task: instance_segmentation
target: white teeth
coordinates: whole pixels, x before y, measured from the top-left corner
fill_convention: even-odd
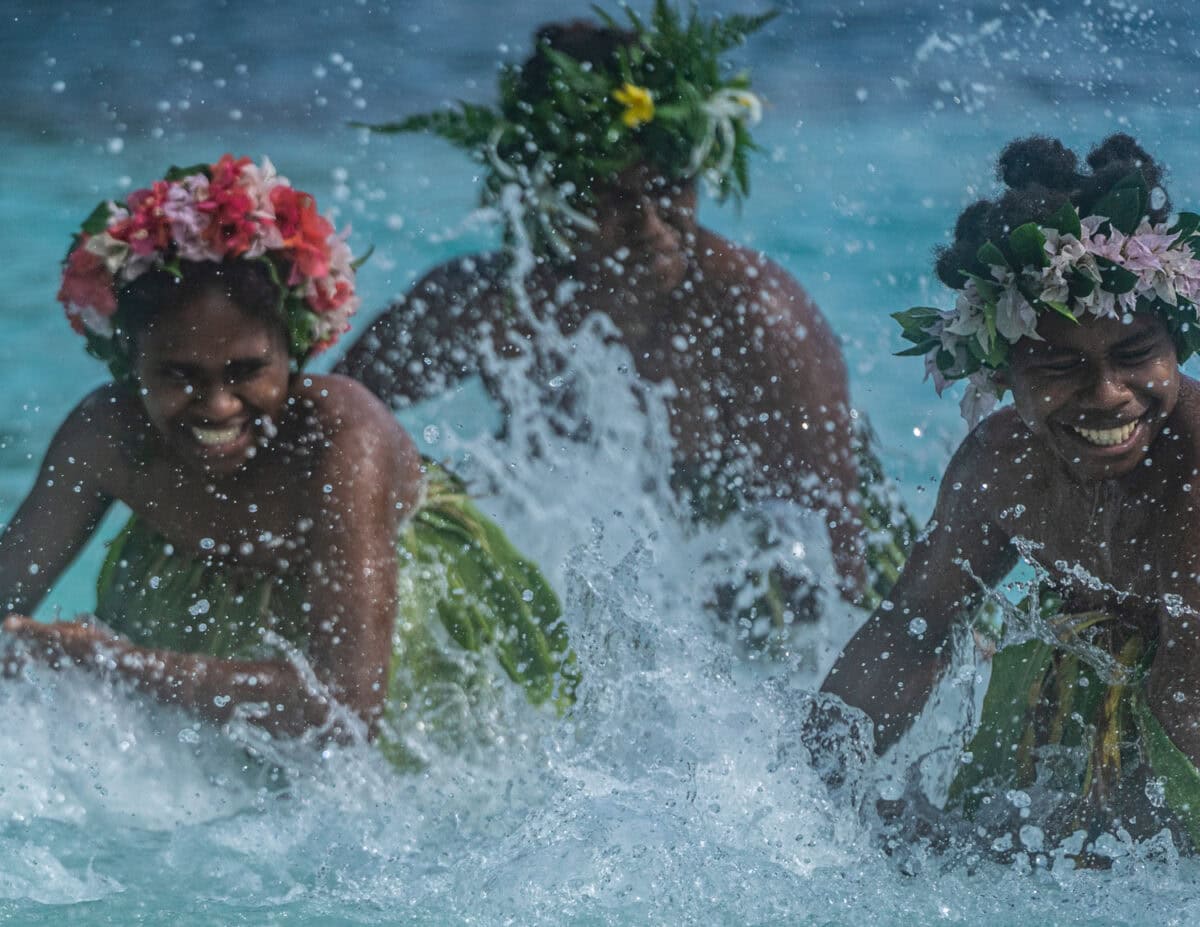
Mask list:
[[[193,425],[191,430],[197,442],[203,445],[215,447],[228,443],[237,438],[243,428],[239,425],[222,428],[205,428]]]
[[[1073,428],[1077,433],[1090,443],[1100,446],[1114,446],[1125,442],[1133,433],[1137,426],[1137,420],[1116,428],[1104,429],[1097,429]]]

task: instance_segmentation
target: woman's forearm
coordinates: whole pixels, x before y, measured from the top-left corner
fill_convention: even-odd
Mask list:
[[[284,660],[231,660],[202,655],[140,647],[121,641],[98,651],[106,667],[139,690],[165,703],[176,705],[204,719],[218,723],[229,722],[245,705],[258,709],[244,712],[248,719],[274,733],[296,736],[310,729],[322,727],[328,722],[332,705],[329,694],[321,691],[293,664]]]

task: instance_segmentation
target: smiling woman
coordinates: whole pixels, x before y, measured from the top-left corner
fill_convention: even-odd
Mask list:
[[[939,255],[938,276],[962,293],[951,312],[920,308],[896,315],[940,388],[950,379],[971,378],[964,414],[974,419],[984,403],[1011,389],[1014,404],[983,419],[957,451],[943,479],[933,518],[892,591],[887,608],[879,610],[847,645],[824,687],[872,716],[879,750],[892,744],[923,708],[948,657],[951,634],[1023,555],[1033,561],[1044,580],[1038,602],[1015,614],[995,658],[980,725],[951,790],[951,801],[990,829],[1035,825],[1059,839],[1082,829],[1092,840],[1118,824],[1146,837],[1166,826],[1200,846],[1200,632],[1200,525],[1194,481],[1200,466],[1200,384],[1180,374],[1179,361],[1195,350],[1200,279],[1195,216],[1184,213],[1169,229],[1160,167],[1131,137],[1116,134],[1089,155],[1090,171],[1078,172],[1074,155],[1055,140],[1036,138],[1013,142],[1000,157],[1000,174],[1010,188],[999,200],[975,203],[958,218],[955,243]]]
[[[114,381],[83,400],[57,432],[34,488],[0,537],[0,600],[10,612],[31,612],[117,499],[134,514],[113,545],[99,580],[96,618],[44,625],[14,614],[3,625],[34,657],[55,665],[72,662],[120,677],[154,696],[219,722],[242,713],[272,731],[296,735],[316,728],[322,738],[381,737],[393,759],[407,764],[421,748],[407,740],[432,711],[449,741],[471,736],[471,713],[494,687],[490,668],[503,669],[532,701],[570,702],[574,681],[557,601],[541,577],[443,473],[421,462],[411,441],[384,405],[349,379],[300,373],[305,361],[339,335],[356,303],[349,251],[307,195],[293,189],[270,168],[227,156],[216,164],[174,173],[120,205],[104,203],[88,221],[66,261],[61,297],[69,318],[113,371]]]

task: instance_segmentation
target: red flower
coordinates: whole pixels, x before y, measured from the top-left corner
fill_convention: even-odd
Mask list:
[[[254,199],[240,183],[241,168],[252,163],[249,158],[234,159],[226,153],[213,167],[207,199],[196,206],[198,210],[211,216],[210,222],[204,233],[205,239],[218,254],[238,256],[250,249],[264,220],[256,216]]]
[[[165,181],[156,181],[151,188],[134,191],[127,199],[128,215],[108,228],[108,233],[115,239],[128,243],[133,253],[142,256],[165,251],[171,243],[171,231],[169,221],[162,209],[171,185]]]
[[[306,280],[326,276],[329,272],[329,254],[328,239],[335,233],[332,224],[317,212],[315,201],[310,195],[289,187],[278,186],[271,190],[270,196],[276,217],[276,224],[282,236],[284,247],[290,251],[293,263],[288,285],[294,286]]]
[[[79,333],[84,333],[84,327],[77,314],[69,311],[71,307],[90,308],[107,317],[116,311],[116,299],[112,289],[112,277],[102,259],[85,248],[87,236],[83,236],[77,245],[68,256],[57,298],[68,310],[68,317],[73,328]]]
[[[316,313],[326,313],[338,309],[354,296],[354,289],[352,284],[345,280],[340,279],[336,281],[329,277],[325,277],[321,279],[312,280],[305,293],[308,304]]]

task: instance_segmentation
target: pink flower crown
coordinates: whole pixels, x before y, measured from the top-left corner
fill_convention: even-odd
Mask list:
[[[355,262],[346,241],[317,210],[314,197],[291,186],[265,157],[261,165],[226,154],[216,164],[171,169],[163,180],[129,194],[124,205],[109,201],[100,204],[83,224],[66,258],[58,297],[74,330],[88,338],[90,352],[108,362],[118,376],[128,367],[114,323],[120,291],[150,269],[161,268],[180,275],[180,261],[219,262],[229,259],[259,259],[267,261],[282,291],[291,355],[299,364],[333,344],[347,329],[359,302],[355,292]]]
[[[1146,218],[1149,193],[1140,172],[1119,181],[1091,215],[1081,217],[1075,207],[1067,204],[1042,224],[1031,222],[1015,228],[999,246],[989,241],[980,248],[976,258],[987,270],[986,277],[963,270],[965,282],[952,311],[922,306],[893,314],[912,346],[899,354],[924,357],[927,378],[931,378],[939,395],[955,380],[969,380],[959,409],[971,428],[992,411],[1005,392],[995,375],[1009,365],[1010,348],[1023,338],[1042,340],[1036,329],[1043,313],[1052,312],[1077,322],[1088,315],[1100,318],[1121,318],[1136,311],[1154,311],[1162,317],[1175,344],[1180,363],[1200,349],[1200,215],[1183,211],[1173,226],[1151,224]]]

